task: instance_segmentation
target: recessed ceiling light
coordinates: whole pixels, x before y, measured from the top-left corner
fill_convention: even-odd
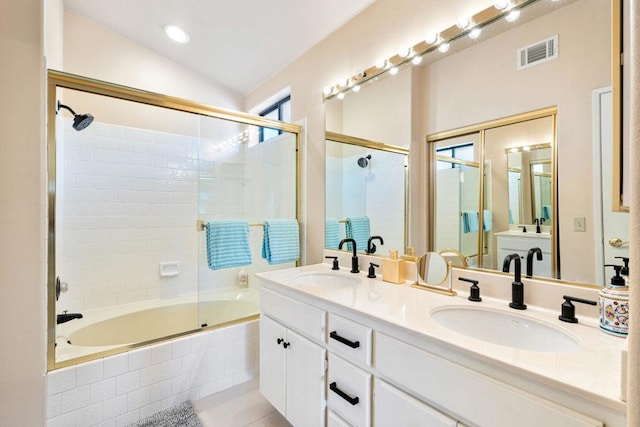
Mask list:
[[[185,44],[189,42],[190,38],[188,34],[181,28],[175,25],[166,25],[163,27],[167,36],[171,39],[176,42]]]

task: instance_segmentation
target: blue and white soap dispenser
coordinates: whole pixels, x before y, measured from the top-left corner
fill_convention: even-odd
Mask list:
[[[605,287],[599,292],[600,310],[600,329],[606,333],[617,336],[628,336],[629,304],[629,288],[624,277],[621,276],[621,270],[625,267],[617,265],[605,265],[605,268],[609,266],[614,268],[615,274],[611,279],[610,285]]]

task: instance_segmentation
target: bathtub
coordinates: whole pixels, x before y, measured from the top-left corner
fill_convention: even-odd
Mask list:
[[[137,344],[153,342],[204,327],[212,327],[255,318],[259,312],[259,296],[256,290],[250,288],[245,290],[234,290],[173,298],[169,300],[155,300],[87,311],[83,313],[83,318],[58,325],[56,341],[56,363],[97,353],[107,352],[112,353],[121,348],[125,349]]]

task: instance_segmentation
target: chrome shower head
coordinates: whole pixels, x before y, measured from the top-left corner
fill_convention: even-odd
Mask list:
[[[58,111],[63,108],[68,110],[74,115],[73,128],[77,131],[81,131],[87,127],[93,122],[94,118],[91,114],[87,113],[88,114],[76,114],[74,110],[58,101],[57,105],[58,107]]]
[[[369,153],[367,156],[359,158],[357,162],[360,167],[363,168],[367,167],[369,163],[369,161],[372,157]]]

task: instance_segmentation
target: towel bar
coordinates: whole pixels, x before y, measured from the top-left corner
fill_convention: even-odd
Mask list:
[[[204,231],[206,227],[206,223],[202,220],[197,220],[196,225],[196,230],[199,232]],[[249,226],[264,226],[264,223],[249,223]]]

